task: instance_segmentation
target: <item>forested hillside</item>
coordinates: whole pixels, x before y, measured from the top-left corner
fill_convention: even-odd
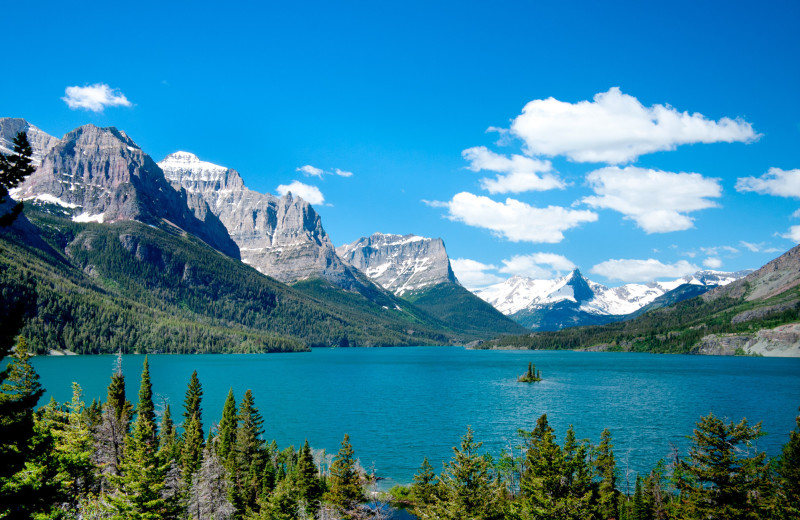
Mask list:
[[[254,352],[304,350],[311,346],[367,346],[429,344],[450,344],[459,336],[406,303],[404,308],[371,305],[354,306],[346,301],[324,301],[300,292],[267,277],[236,260],[220,254],[196,238],[177,229],[171,233],[130,220],[109,224],[77,223],[48,214],[28,210],[29,222],[23,218],[0,234],[0,279],[5,307],[24,306],[27,318],[20,333],[27,337],[35,353],[61,348],[79,353],[122,352]],[[363,296],[355,294],[350,297],[363,300]]]

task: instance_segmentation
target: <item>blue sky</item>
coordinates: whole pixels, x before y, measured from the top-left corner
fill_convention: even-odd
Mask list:
[[[697,268],[732,270],[758,267],[800,242],[800,41],[797,36],[800,8],[798,2],[546,2],[320,2],[266,3],[216,2],[58,3],[47,1],[4,6],[5,76],[0,85],[0,115],[23,118],[57,137],[85,123],[122,128],[156,161],[176,150],[192,151],[202,159],[239,170],[250,189],[272,193],[295,182],[316,188],[325,201],[314,204],[336,246],[377,231],[443,238],[461,281],[474,287],[517,274],[548,278],[575,266],[592,279],[607,284],[670,278]]]

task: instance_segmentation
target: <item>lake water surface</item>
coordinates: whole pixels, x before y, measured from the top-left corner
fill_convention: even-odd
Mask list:
[[[180,419],[184,394],[192,371],[196,369],[203,387],[203,419],[205,428],[218,420],[229,388],[233,388],[238,403],[247,388],[252,389],[256,403],[265,420],[265,439],[276,439],[281,448],[308,440],[312,447],[336,453],[344,433],[349,433],[355,451],[364,466],[387,478],[384,484],[409,483],[426,455],[438,471],[470,424],[485,450],[497,457],[502,449],[518,445],[517,428],[532,429],[539,416],[546,412],[560,442],[568,425],[573,424],[578,437],[597,443],[604,427],[611,431],[623,484],[625,472],[646,472],[661,458],[668,459],[674,445],[684,454],[696,420],[710,412],[737,422],[745,417],[752,422],[762,421],[767,435],[757,445],[771,455],[777,455],[793,429],[800,404],[800,359],[692,356],[556,351],[473,351],[458,347],[314,349],[311,353],[252,355],[149,355],[154,394],[158,400],[170,402],[174,418]],[[61,402],[71,399],[71,381],[81,384],[87,404],[94,398],[104,399],[116,356],[34,357],[33,362],[48,393],[39,404],[45,404],[51,395]],[[144,355],[129,355],[122,357],[129,398],[135,405]],[[533,384],[516,383],[516,377],[526,370],[530,360],[541,370],[544,381]]]

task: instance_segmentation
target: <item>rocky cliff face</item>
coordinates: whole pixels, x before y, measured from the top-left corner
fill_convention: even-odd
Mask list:
[[[201,239],[216,249],[232,257],[239,258],[238,247],[231,239],[222,223],[210,211],[200,218],[188,207],[190,196],[185,192],[177,191],[167,182],[161,169],[125,133],[113,128],[100,128],[93,125],[85,125],[68,133],[60,140],[53,141],[35,132],[33,140],[42,155],[37,170],[11,193],[15,199],[57,205],[76,221],[111,222],[121,220],[135,220],[151,225],[177,227]],[[9,132],[15,129],[9,124]]]
[[[13,152],[13,140],[19,132],[25,132],[33,151],[33,163],[38,166],[47,152],[58,143],[59,139],[46,133],[23,119],[17,118],[0,118],[0,153],[8,154]]]
[[[453,272],[442,240],[409,235],[397,235],[376,233],[371,236],[362,238],[352,243],[338,247],[336,251],[344,260],[366,274],[370,279],[384,288],[399,295],[442,283],[458,283]]]
[[[779,294],[800,284],[800,244],[740,280],[725,286],[713,290],[702,296],[707,300],[712,300],[721,296],[728,296],[732,298],[739,298],[743,297],[749,301],[762,300]]]
[[[349,290],[364,285],[352,268],[341,261],[321,223],[320,217],[309,203],[290,194],[280,198],[248,189],[236,170],[202,161],[192,153],[176,152],[158,163],[174,187],[185,190],[189,195],[189,202],[198,215],[206,208],[218,217],[240,249],[242,261],[265,274],[287,283],[319,276],[338,286]]]

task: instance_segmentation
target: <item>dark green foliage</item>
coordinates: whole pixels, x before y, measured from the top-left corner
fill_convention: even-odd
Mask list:
[[[529,361],[528,369],[526,373],[518,377],[517,380],[519,382],[524,382],[528,383],[541,381],[541,372],[536,370],[535,366]]]
[[[440,477],[436,497],[431,503],[419,507],[418,511],[422,519],[450,519],[454,520],[465,519],[503,519],[504,503],[503,489],[495,478],[489,458],[477,452],[483,443],[474,441],[472,429],[468,428],[467,432],[462,439],[460,447],[453,447],[454,455],[451,461],[447,464]]]
[[[29,339],[32,351],[41,353],[53,348],[70,350],[77,353],[140,352],[204,353],[209,352],[269,352],[307,350],[311,346],[362,346],[450,344],[466,339],[411,304],[383,292],[371,299],[356,293],[349,293],[319,280],[311,280],[288,287],[235,260],[214,251],[194,237],[165,231],[132,221],[103,224],[82,224],[35,210],[26,210],[26,214],[37,227],[24,233],[12,228],[0,233],[0,311],[8,305],[10,314],[0,314],[0,330],[13,321],[24,324],[23,332]]]
[[[162,518],[167,511],[167,502],[163,493],[168,466],[159,455],[159,442],[156,430],[154,407],[152,400],[152,388],[149,375],[149,365],[145,357],[139,393],[138,411],[129,436],[126,440],[122,461],[119,467],[119,474],[111,477],[117,491],[110,496],[111,507],[114,518],[124,519],[131,518],[154,520]]]
[[[193,420],[197,421],[202,436],[202,409],[201,404],[203,392],[201,384],[195,370],[191,375],[184,400],[184,409],[183,416],[185,425]]]
[[[767,475],[767,466],[765,462],[765,454],[754,449],[753,442],[763,435],[759,424],[751,427],[744,418],[739,424],[725,424],[723,420],[711,414],[699,420],[693,434],[688,459],[680,460],[675,470],[676,486],[680,494],[677,510],[684,516],[693,518],[756,519],[762,516],[759,511],[760,492],[765,486]]]
[[[618,500],[616,469],[616,465],[611,442],[610,430],[606,429],[602,431],[600,444],[596,449],[594,461],[596,472],[600,479],[597,490],[598,494],[598,506],[600,518],[605,519],[611,519],[617,517],[619,507]]]
[[[433,467],[430,463],[427,457],[425,457],[418,472],[414,476],[414,482],[412,486],[409,498],[416,504],[415,510],[419,508],[423,508],[432,504],[436,497],[437,484],[438,480]]]
[[[9,155],[0,154],[0,206],[6,202],[9,190],[17,186],[24,178],[33,173],[35,169],[32,164],[32,150],[25,132],[19,132],[13,140],[13,153]],[[0,216],[0,226],[9,226],[19,216],[23,208],[23,203],[19,202]]]
[[[430,315],[440,320],[450,328],[462,335],[467,339],[487,339],[495,337],[499,334],[521,334],[527,332],[525,328],[502,314],[489,304],[458,284],[450,283],[443,283],[402,295],[402,297]]]
[[[247,389],[240,405],[237,418],[239,425],[236,431],[236,438],[234,446],[234,456],[237,470],[240,476],[236,483],[236,491],[238,495],[238,501],[244,508],[254,509],[261,491],[259,478],[263,471],[264,458],[263,423],[263,418],[256,407],[251,390]]]
[[[28,461],[37,462],[50,448],[51,439],[46,431],[36,430],[34,418],[34,409],[44,390],[38,381],[38,376],[29,362],[29,355],[25,338],[19,336],[12,359],[0,373],[0,462],[0,516],[13,516],[29,514],[35,509],[38,501],[37,492],[37,483],[20,474]]]
[[[179,457],[177,438],[177,429],[172,419],[170,406],[166,403],[162,416],[161,424],[159,430],[159,437],[160,441],[159,445],[160,455],[164,462],[176,462]]]
[[[219,441],[217,445],[217,450],[220,460],[224,462],[228,460],[228,456],[232,452],[236,438],[236,433],[238,426],[238,420],[236,412],[236,404],[234,394],[232,389],[230,389],[223,408],[222,417],[218,426],[218,435]]]
[[[338,452],[330,468],[329,489],[325,499],[335,506],[346,518],[350,518],[350,514],[361,502],[365,501],[365,496],[353,449],[349,439],[349,435],[345,434]]]
[[[313,517],[319,507],[319,502],[322,496],[323,491],[321,482],[317,474],[317,469],[314,463],[312,452],[307,440],[306,440],[298,455],[298,459],[295,469],[295,480],[294,485],[297,491],[298,498],[304,505],[305,512]]]
[[[787,444],[783,447],[782,454],[778,464],[777,472],[780,480],[781,493],[779,495],[779,506],[786,511],[787,518],[795,517],[800,519],[800,414],[796,419],[797,426],[790,434],[790,439]]]

